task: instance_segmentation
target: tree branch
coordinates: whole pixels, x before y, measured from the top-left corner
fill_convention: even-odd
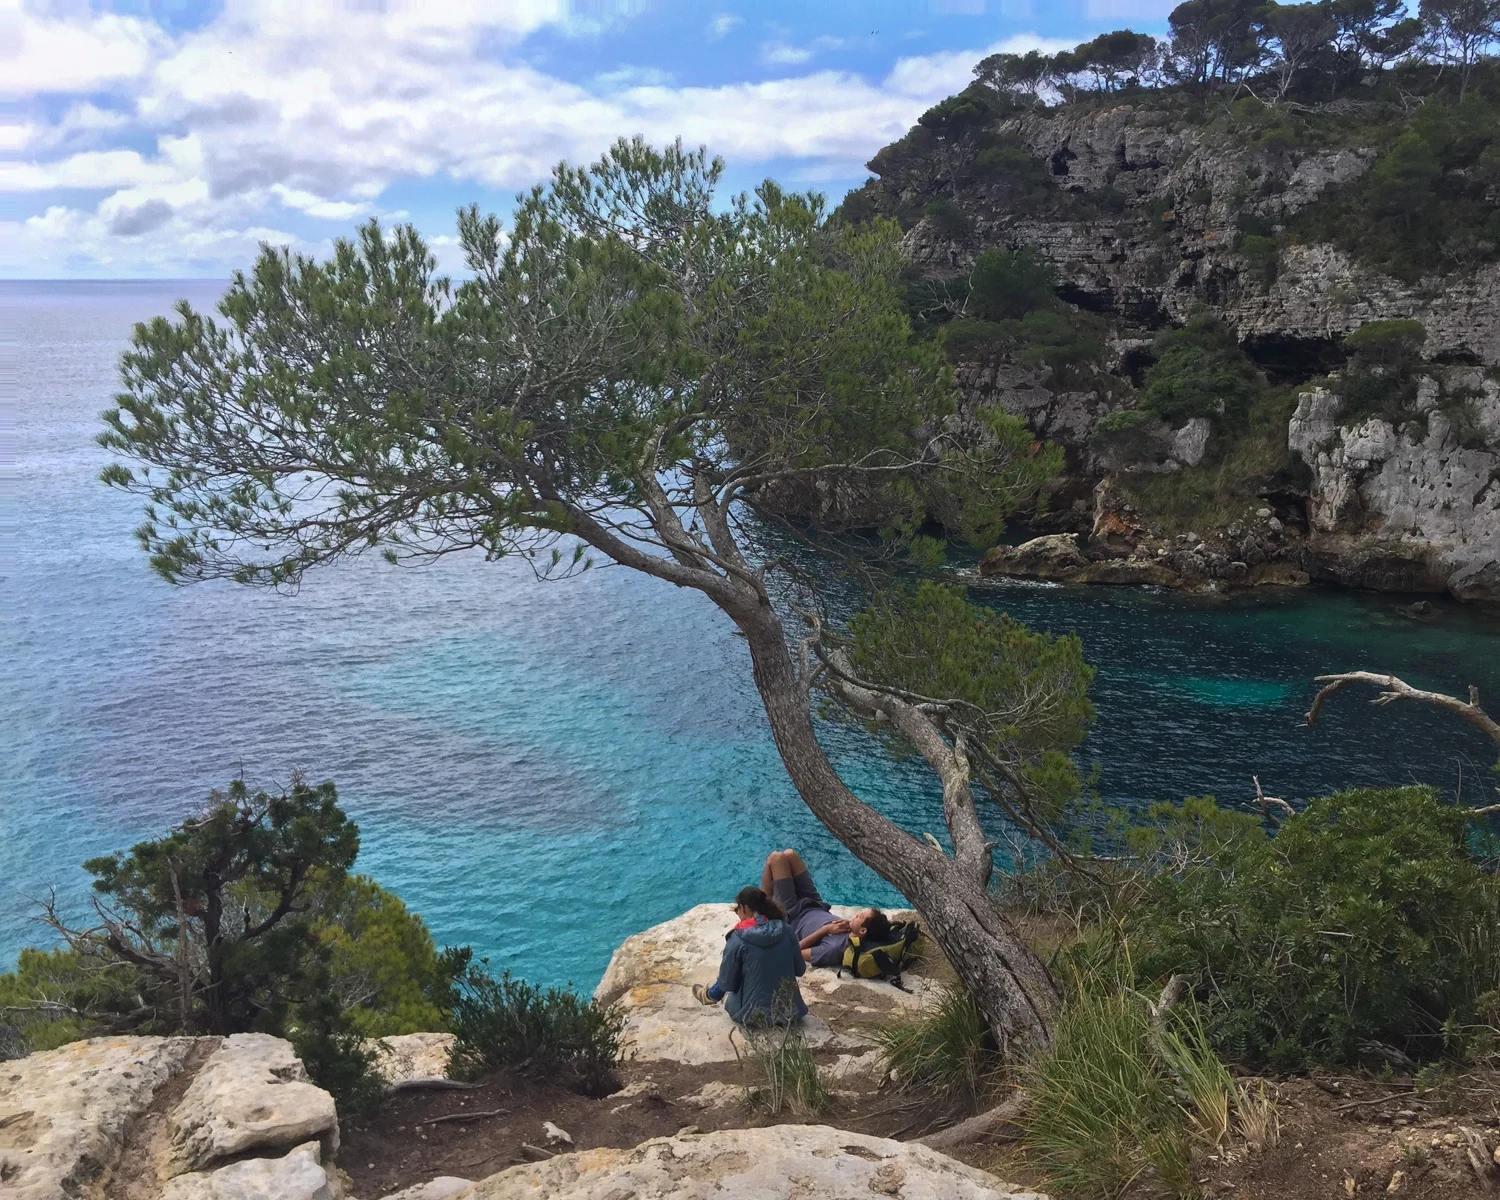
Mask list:
[[[1468,703],[1452,696],[1413,688],[1395,676],[1359,671],[1315,677],[1315,682],[1325,684],[1315,696],[1306,717],[1308,727],[1315,725],[1323,703],[1334,693],[1353,683],[1367,684],[1385,689],[1372,703],[1383,707],[1400,699],[1408,699],[1441,708],[1454,714],[1483,732],[1500,748],[1500,725],[1480,708],[1478,687],[1470,686]]]

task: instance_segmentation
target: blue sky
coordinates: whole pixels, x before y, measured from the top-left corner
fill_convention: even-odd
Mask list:
[[[414,222],[451,266],[454,209],[471,201],[500,212],[559,160],[587,161],[622,134],[706,144],[729,161],[728,186],[736,191],[769,176],[838,197],[865,177],[863,163],[931,104],[965,85],[976,60],[994,49],[1070,46],[1110,27],[1159,32],[1170,4],[1155,0],[828,0],[699,3],[671,0],[343,0],[230,0],[222,4],[151,0],[104,4],[0,0],[0,277],[222,277],[269,241],[316,253],[369,215]]]

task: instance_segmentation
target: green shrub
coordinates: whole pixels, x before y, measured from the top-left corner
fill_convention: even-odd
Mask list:
[[[1159,447],[1162,443],[1160,418],[1136,408],[1109,413],[1096,424],[1089,434],[1088,443],[1098,452],[1116,464],[1127,465],[1160,455]]]
[[[1056,272],[1030,246],[1014,251],[992,247],[979,255],[970,276],[971,291],[966,311],[970,316],[987,321],[1000,321],[1021,318],[1036,310],[1051,308],[1056,305]]]
[[[314,1083],[328,1091],[334,1098],[340,1115],[364,1114],[377,1106],[383,1093],[383,1081],[374,1068],[375,1056],[366,1046],[363,1037],[331,992],[323,991],[300,1011],[297,1023],[288,1032],[294,1048]]]
[[[1394,128],[1386,148],[1367,173],[1350,186],[1333,189],[1292,218],[1291,228],[1306,241],[1331,241],[1363,262],[1411,283],[1428,274],[1472,267],[1500,256],[1500,212],[1486,194],[1500,134],[1500,104],[1475,90],[1462,104],[1427,103]]]
[[[1200,313],[1192,317],[1183,328],[1164,331],[1156,340],[1157,359],[1145,375],[1145,408],[1177,426],[1194,417],[1205,417],[1230,428],[1242,424],[1247,412],[1264,389],[1252,363],[1240,348],[1234,334],[1216,318]]]
[[[4,1014],[12,1047],[21,1054],[49,1049],[102,1032],[141,1028],[148,1032],[173,1032],[170,1020],[157,1022],[148,1019],[155,1013],[136,1015],[142,1007],[142,987],[138,974],[125,964],[101,965],[86,959],[77,951],[69,949],[42,950],[28,947],[21,951],[15,971],[0,974],[0,1013]]]
[[[975,1106],[995,1087],[1001,1064],[988,1023],[971,997],[960,985],[940,989],[933,1002],[917,1013],[899,1013],[872,1029],[872,1037],[882,1051],[886,1069],[898,1088],[932,1094],[944,1100]]]
[[[1246,234],[1240,239],[1239,252],[1246,261],[1249,274],[1266,288],[1275,282],[1279,268],[1279,245],[1274,237],[1255,234]]]
[[[940,197],[927,203],[924,211],[938,237],[948,240],[963,240],[971,235],[973,228],[972,221],[956,202],[946,197]]]
[[[919,126],[932,131],[950,135],[960,134],[986,122],[997,113],[993,94],[982,87],[971,85],[963,91],[947,98],[925,111],[918,119]]]
[[[1007,331],[999,323],[979,320],[959,319],[944,325],[941,331],[942,345],[952,358],[963,358],[988,353],[1000,353],[1008,347]]]
[[[1353,352],[1362,364],[1391,371],[1402,371],[1418,358],[1427,338],[1425,326],[1418,320],[1403,319],[1367,322],[1345,339],[1345,348]]]
[[[560,1073],[587,1095],[607,1095],[619,1085],[614,1073],[620,1057],[624,1016],[615,1008],[603,1007],[569,989],[544,988],[513,978],[507,970],[497,979],[480,966],[467,966],[455,988],[451,1025],[456,1036],[451,1071],[457,1077],[471,1078],[498,1067],[526,1065]]]
[[[349,1001],[348,1017],[364,1036],[374,1038],[447,1028],[445,1007],[453,981],[453,963],[438,953],[422,918],[408,910],[402,900],[367,877],[356,874],[323,891],[311,935],[327,958],[327,968],[333,992]]]
[[[1163,855],[1191,865],[1159,874],[1125,918],[1136,967],[1146,980],[1183,973],[1200,987],[1209,1034],[1222,1052],[1283,1067],[1353,1060],[1366,1039],[1396,1045],[1417,1057],[1442,1051],[1445,1029],[1476,1024],[1480,999],[1500,983],[1500,952],[1493,932],[1500,920],[1500,889],[1477,861],[1466,811],[1442,804],[1431,787],[1354,790],[1315,800],[1270,838],[1253,817],[1219,812],[1208,798],[1154,808],[1156,845],[1190,846],[1193,855]]]

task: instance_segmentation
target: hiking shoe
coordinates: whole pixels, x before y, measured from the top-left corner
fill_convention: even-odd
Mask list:
[[[719,1003],[708,995],[706,986],[700,982],[692,986],[692,994],[697,1001],[701,1004],[708,1005],[714,1005]]]

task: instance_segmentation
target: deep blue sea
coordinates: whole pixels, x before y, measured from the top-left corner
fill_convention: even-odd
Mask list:
[[[563,584],[539,584],[523,566],[458,558],[415,570],[360,560],[314,575],[295,598],[219,584],[173,588],[152,575],[132,536],[138,502],[96,482],[107,456],[93,441],[132,322],[166,311],[177,296],[210,306],[221,284],[0,282],[0,605],[5,641],[0,692],[0,970],[27,944],[46,943],[32,901],[53,887],[75,917],[85,915],[84,859],[161,831],[233,776],[272,786],[300,768],[314,780],[333,779],[364,837],[359,865],[425,917],[439,943],[467,943],[532,980],[592,987],[622,937],[700,901],[725,899],[757,874],[767,849],[799,845],[827,894],[842,901],[892,902],[894,895],[836,844],[803,809],[776,757],[750,678],[744,645],[705,599],[620,570],[600,570]],[[1351,692],[1337,699],[1316,731],[1299,724],[1316,672],[1374,668],[1452,692],[1477,683],[1500,709],[1500,618],[1443,603],[1430,623],[1400,617],[1397,596],[1283,591],[1215,601],[1139,591],[1000,584],[973,593],[1042,629],[1079,632],[1098,671],[1098,725],[1083,749],[1104,797],[1134,804],[1201,792],[1240,802],[1253,793],[1252,773],[1274,794],[1301,798],[1347,785],[1426,781],[1479,798],[1494,751],[1481,736],[1442,714],[1397,706],[1376,711]],[[847,780],[916,828],[940,828],[935,789],[919,767],[891,763],[857,731],[824,731]]]

